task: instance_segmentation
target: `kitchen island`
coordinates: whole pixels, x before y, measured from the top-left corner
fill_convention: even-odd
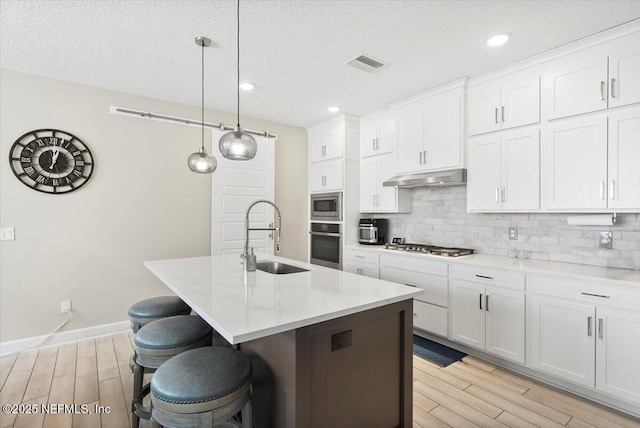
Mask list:
[[[145,266],[225,338],[249,356],[253,365],[253,390],[254,424],[257,428],[270,427],[412,427],[412,298],[422,292],[416,288],[278,257],[268,259],[302,268],[306,271],[287,274],[273,274],[261,271],[244,272],[237,254],[220,256],[152,261],[145,262]]]

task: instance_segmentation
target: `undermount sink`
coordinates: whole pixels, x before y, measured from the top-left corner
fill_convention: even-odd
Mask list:
[[[272,274],[286,274],[303,272],[307,272],[309,270],[298,267],[278,262],[270,261],[263,261],[256,264],[256,269]]]

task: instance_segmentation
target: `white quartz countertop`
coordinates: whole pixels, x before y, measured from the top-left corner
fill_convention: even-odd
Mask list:
[[[382,246],[365,246],[355,245],[348,247],[360,251],[375,251],[381,254],[393,254],[411,257],[454,263],[458,263],[493,268],[512,270],[525,273],[545,275],[561,276],[567,278],[597,281],[617,285],[640,287],[640,271],[627,269],[614,268],[559,262],[505,257],[479,254],[456,257],[447,257],[415,253],[386,249]]]
[[[421,294],[422,290],[407,286],[279,257],[269,257],[269,259],[308,269],[308,272],[279,275],[266,273],[262,271],[244,272],[238,254],[219,256],[147,261],[143,264],[177,295],[232,344],[244,342],[406,300]]]

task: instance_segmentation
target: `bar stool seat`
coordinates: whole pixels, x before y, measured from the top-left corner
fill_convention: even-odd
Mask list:
[[[132,360],[133,382],[132,407],[132,427],[137,428],[139,424],[139,418],[150,419],[150,409],[143,405],[143,399],[150,391],[149,385],[143,385],[145,374],[152,373],[162,364],[171,358],[186,351],[211,345],[214,331],[200,316],[184,315],[179,315],[154,321],[142,326],[135,337],[135,352]]]
[[[222,426],[222,423],[242,411],[242,427],[252,428],[251,390],[251,364],[247,356],[237,350],[227,347],[214,346],[186,351],[169,360],[158,368],[151,381],[152,419],[164,426],[173,428]]]
[[[133,332],[136,333],[143,326],[152,321],[178,315],[187,315],[191,313],[191,308],[177,296],[160,296],[142,300],[135,303],[129,308],[128,314],[132,327]]]

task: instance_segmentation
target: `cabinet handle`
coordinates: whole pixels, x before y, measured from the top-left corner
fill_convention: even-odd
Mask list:
[[[476,274],[475,276],[479,278],[488,279],[493,280],[495,278],[488,276],[487,276]]]
[[[504,202],[505,202],[505,189],[503,186],[501,189],[501,201]]]
[[[481,310],[483,309],[482,304],[482,294],[479,294],[479,309]]]
[[[610,296],[606,295],[594,294],[585,292],[581,292],[582,295],[595,297],[606,298],[610,298]]]
[[[423,152],[421,152],[423,151],[419,152],[419,162],[421,166],[423,163]]]
[[[611,180],[610,183],[609,195],[611,200],[614,200],[615,198],[615,180]]]
[[[602,81],[600,83],[600,92],[601,100],[603,101],[605,100],[604,93],[604,89],[605,83],[606,82]]]
[[[604,200],[605,183],[606,182],[602,181],[600,183],[600,200]]]
[[[611,78],[611,82],[610,91],[611,97],[614,98],[616,97],[614,90],[614,85],[616,81],[616,79],[615,78]]]
[[[364,259],[365,257],[364,256],[356,255],[354,256],[357,258],[359,258]]]
[[[592,316],[589,316],[587,320],[587,334],[589,337],[592,336]]]
[[[505,108],[503,105],[501,108],[501,122],[504,123],[505,121]]]
[[[599,318],[598,321],[598,335],[599,339],[603,339],[603,318]]]
[[[496,106],[495,111],[495,124],[496,124],[500,123],[498,121],[498,109]]]
[[[425,165],[427,162],[427,153],[429,152],[425,151],[423,153],[423,159]]]
[[[378,150],[379,150],[379,138],[376,138],[375,141],[375,149]]]
[[[499,203],[499,187],[496,187],[495,197],[496,201],[496,203]]]
[[[416,285],[414,285],[409,283],[405,283],[406,286],[414,287],[415,288],[420,288]]]
[[[489,311],[489,295],[487,294],[485,298],[485,309],[488,313]]]
[[[372,139],[372,149],[374,150],[376,149],[375,142],[376,139],[374,139],[376,138]]]

